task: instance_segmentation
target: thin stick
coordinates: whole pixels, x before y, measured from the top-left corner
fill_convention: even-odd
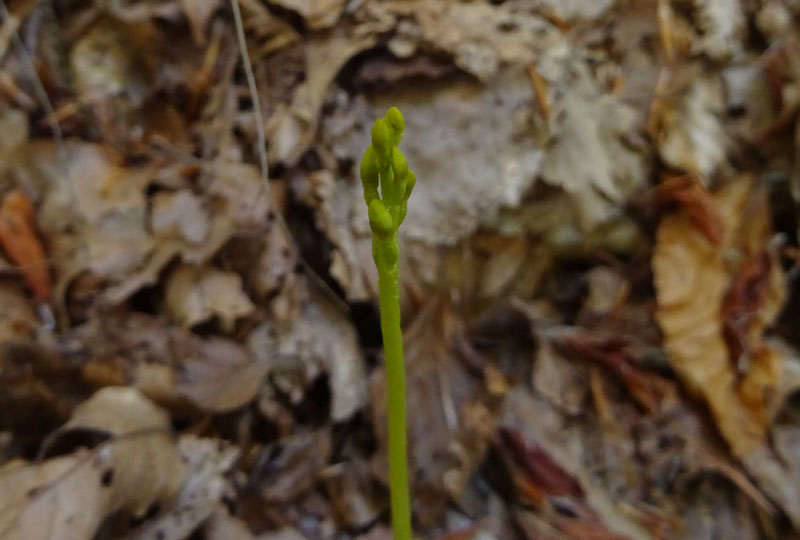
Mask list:
[[[256,117],[256,121],[258,152],[260,162],[262,183],[260,192],[257,198],[266,195],[269,201],[270,196],[268,185],[268,158],[266,150],[266,135],[264,126],[261,106],[256,83],[247,47],[244,27],[240,10],[237,0],[230,0],[233,13],[238,43],[243,62],[254,113]]]

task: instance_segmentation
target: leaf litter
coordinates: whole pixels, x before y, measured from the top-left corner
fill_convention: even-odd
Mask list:
[[[549,538],[557,539],[790,538],[800,530],[797,393],[800,374],[796,328],[797,220],[797,3],[789,0],[376,2],[240,1],[245,40],[260,100],[258,108],[249,90],[230,1],[103,3],[2,2],[0,25],[0,378],[0,536],[10,538],[389,539],[383,371],[369,235],[356,168],[373,118],[395,104],[408,119],[404,150],[419,179],[403,232],[402,293],[409,382],[409,435],[416,534],[430,539]]]

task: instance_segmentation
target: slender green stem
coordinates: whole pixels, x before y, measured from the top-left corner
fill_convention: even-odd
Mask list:
[[[373,234],[373,257],[378,270],[381,325],[386,363],[387,390],[388,440],[392,524],[394,540],[412,540],[410,496],[407,457],[405,381],[399,293],[398,264],[399,256],[398,230],[406,215],[408,199],[417,180],[397,146],[401,139],[404,128],[404,120],[399,110],[392,106],[383,118],[377,119],[371,131],[372,144],[367,148],[362,159],[360,173],[370,224]]]
[[[392,525],[394,540],[412,540],[410,501],[407,458],[405,373],[399,299],[398,267],[395,265],[389,268],[379,269],[379,292],[381,323],[386,364],[388,412],[388,450]],[[391,240],[396,243],[395,237]]]

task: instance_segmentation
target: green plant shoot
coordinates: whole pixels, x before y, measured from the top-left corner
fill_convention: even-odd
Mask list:
[[[398,261],[399,254],[398,230],[406,215],[408,199],[416,181],[414,173],[410,171],[405,158],[397,147],[404,130],[404,118],[396,107],[391,107],[383,118],[376,119],[371,131],[371,144],[366,150],[362,159],[360,172],[373,240],[373,257],[378,270],[380,317],[386,365],[388,412],[388,452],[392,525],[394,540],[412,540],[412,535],[407,456],[405,374],[399,298]]]

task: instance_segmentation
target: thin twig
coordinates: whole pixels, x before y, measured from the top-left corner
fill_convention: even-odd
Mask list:
[[[262,183],[261,188],[258,198],[266,194],[268,202],[270,199],[270,195],[268,187],[268,159],[266,149],[266,135],[263,123],[263,119],[259,95],[247,47],[243,23],[240,9],[238,4],[238,0],[230,0],[233,13],[238,43],[243,60],[244,67],[256,121],[258,152],[260,162]]]

